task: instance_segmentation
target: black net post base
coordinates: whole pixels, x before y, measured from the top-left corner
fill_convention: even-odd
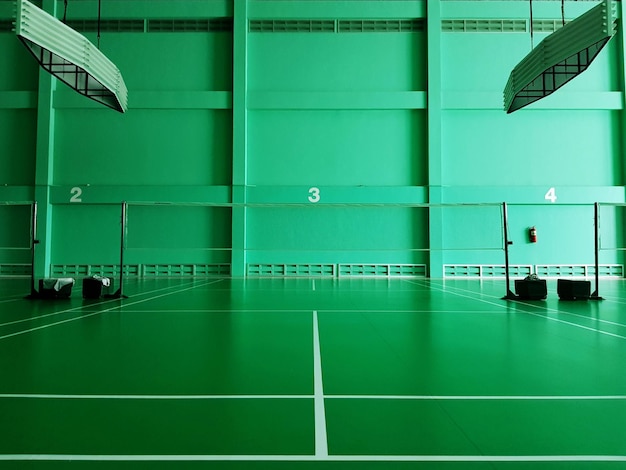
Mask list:
[[[520,300],[520,297],[512,292],[511,290],[507,289],[507,292],[505,296],[501,298],[503,299],[501,300]]]

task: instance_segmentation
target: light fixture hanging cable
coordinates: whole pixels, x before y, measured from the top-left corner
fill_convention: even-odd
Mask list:
[[[98,8],[97,27],[97,47],[99,51],[100,49],[100,41],[101,21],[101,0],[98,0]]]
[[[533,34],[534,30],[533,25],[533,13],[532,0],[529,0],[530,15],[529,16],[529,26],[530,36],[531,46],[531,50],[534,49],[534,41]]]

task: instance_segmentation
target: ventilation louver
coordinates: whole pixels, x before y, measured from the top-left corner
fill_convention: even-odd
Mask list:
[[[526,20],[492,19],[486,20],[474,19],[447,19],[442,21],[442,32],[474,32],[478,33],[489,32],[526,32]]]
[[[249,31],[259,33],[331,33],[335,32],[340,33],[368,33],[391,32],[421,32],[425,31],[425,24],[424,19],[397,19],[375,20],[348,19],[340,20],[318,20],[308,19],[280,20],[276,19],[260,20],[250,20],[249,25]]]
[[[338,20],[338,32],[421,32],[425,30],[423,19],[414,19],[400,20],[391,19],[387,20]]]
[[[14,31],[15,27],[14,22],[11,20],[0,20],[0,33],[3,32],[10,32]]]
[[[100,32],[144,32],[145,28],[145,24],[144,20],[138,19],[129,20],[108,19],[100,21]],[[69,27],[80,32],[98,32],[98,21],[89,19],[73,19],[66,22]]]
[[[288,32],[335,32],[335,20],[250,20],[249,27],[250,32],[269,32],[273,33]]]
[[[148,20],[148,32],[233,32],[233,22],[232,18],[209,18],[207,19],[152,19]]]

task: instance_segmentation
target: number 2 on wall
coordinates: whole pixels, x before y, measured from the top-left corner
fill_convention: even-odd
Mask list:
[[[557,199],[557,198],[554,186],[553,188],[552,186],[547,192],[544,197],[545,200],[549,200],[551,203],[555,203]]]
[[[79,187],[73,187],[70,192],[71,192],[72,196],[71,195],[70,202],[73,203],[78,203],[82,202],[82,197],[81,199],[82,193],[82,189]]]

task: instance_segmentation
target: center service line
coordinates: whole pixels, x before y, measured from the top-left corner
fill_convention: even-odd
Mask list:
[[[313,322],[314,374],[314,403],[315,425],[315,458],[324,459],[328,457],[328,449],[326,425],[323,385],[321,357],[321,353],[319,337],[318,320],[318,312],[313,310]]]

